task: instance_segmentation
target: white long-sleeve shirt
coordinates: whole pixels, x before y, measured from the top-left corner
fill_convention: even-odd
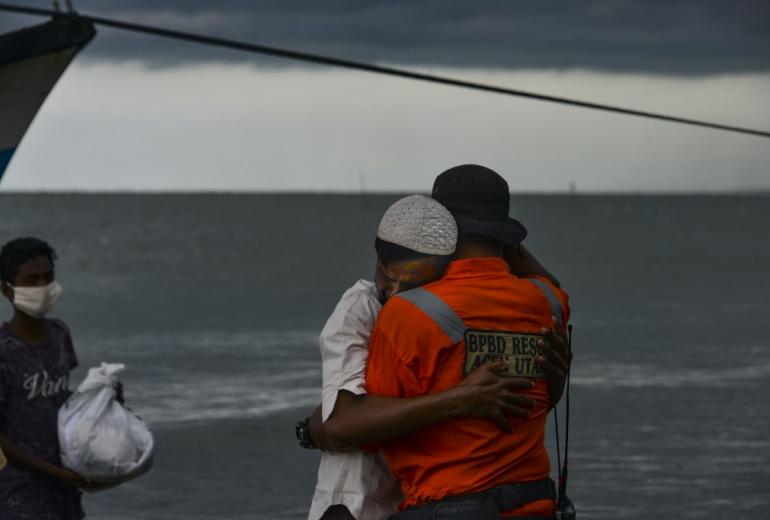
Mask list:
[[[357,394],[365,394],[365,375],[370,335],[381,307],[377,297],[375,283],[364,280],[360,280],[345,292],[321,332],[320,345],[323,367],[322,418],[326,422],[333,410],[339,390],[345,390]],[[318,481],[307,520],[318,520],[331,505],[339,504],[345,505],[357,520],[383,520],[395,513],[401,498],[400,486],[381,455],[357,451],[345,453],[323,452],[319,466]]]

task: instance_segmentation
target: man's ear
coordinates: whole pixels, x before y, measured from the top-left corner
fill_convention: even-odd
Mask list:
[[[0,289],[3,295],[7,299],[11,302],[13,302],[14,296],[14,292],[12,288],[5,282],[0,282]]]

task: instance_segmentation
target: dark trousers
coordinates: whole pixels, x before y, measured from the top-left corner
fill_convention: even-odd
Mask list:
[[[320,520],[356,520],[355,518],[344,505],[333,505],[328,508]]]

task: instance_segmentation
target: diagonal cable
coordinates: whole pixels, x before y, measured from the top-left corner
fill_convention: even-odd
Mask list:
[[[180,31],[95,16],[72,13],[68,14],[48,9],[25,7],[12,4],[0,3],[0,11],[4,11],[35,15],[60,17],[65,16],[77,16],[98,25],[185,41],[312,63],[364,71],[475,90],[500,94],[626,115],[709,128],[770,138],[770,132],[766,131],[674,116],[658,113],[639,110],[520,90],[423,73],[309,53]]]

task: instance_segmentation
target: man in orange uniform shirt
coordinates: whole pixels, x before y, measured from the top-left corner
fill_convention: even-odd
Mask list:
[[[527,236],[525,227],[508,216],[510,197],[507,182],[493,171],[478,165],[462,165],[446,171],[436,179],[432,196],[449,209],[457,220],[459,231],[457,256],[439,281],[397,295],[383,307],[372,333],[367,370],[367,392],[402,398],[442,391],[457,385],[468,372],[482,363],[503,359],[509,360],[508,375],[531,378],[532,386],[525,394],[535,402],[529,418],[511,417],[513,433],[503,432],[492,422],[469,418],[451,419],[381,445],[393,473],[401,481],[405,499],[397,520],[418,520],[430,518],[479,520],[503,517],[553,517],[555,496],[544,438],[545,421],[551,403],[547,381],[538,364],[542,335],[556,323],[566,324],[568,314],[567,295],[544,278],[523,279],[512,275],[503,257],[504,247],[518,245]]]

